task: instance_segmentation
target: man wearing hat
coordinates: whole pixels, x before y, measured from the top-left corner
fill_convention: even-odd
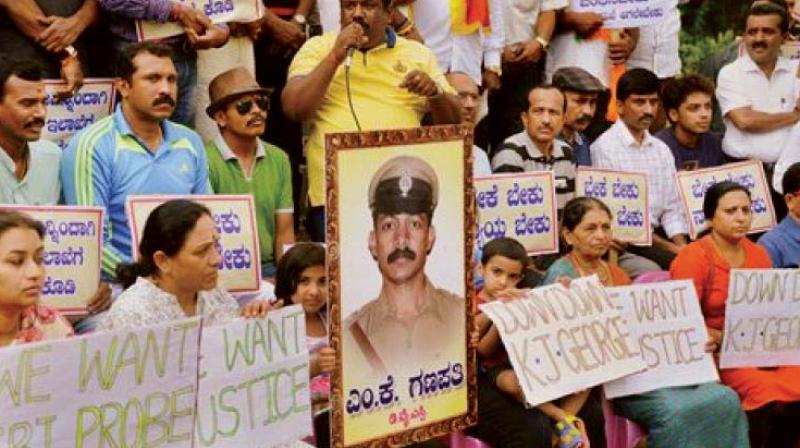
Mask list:
[[[219,134],[205,146],[209,164],[209,178],[212,189],[218,194],[252,194],[254,198],[263,278],[274,277],[276,261],[280,258],[284,244],[294,242],[292,189],[290,166],[288,156],[280,149],[257,138],[264,133],[269,105],[269,92],[258,84],[250,72],[245,67],[236,67],[216,76],[209,85],[210,104],[205,112],[218,124]]]
[[[590,143],[583,133],[593,121],[596,111],[599,94],[607,90],[598,79],[582,68],[576,67],[562,67],[554,72],[552,81],[553,85],[560,89],[566,98],[567,103],[562,131],[559,138],[570,146],[572,150],[573,161],[579,166],[591,166],[591,157],[589,149]]]
[[[368,245],[370,253],[376,262],[382,278],[381,290],[377,297],[346,318],[343,325],[345,342],[343,348],[345,380],[351,385],[354,378],[379,378],[384,382],[387,374],[393,375],[400,384],[406,384],[407,375],[446,367],[465,360],[465,301],[455,295],[432,285],[424,271],[428,255],[434,246],[436,233],[431,221],[438,199],[438,180],[431,166],[421,159],[410,156],[398,156],[384,163],[372,178],[369,187],[369,205],[372,213],[373,229],[369,234]]]

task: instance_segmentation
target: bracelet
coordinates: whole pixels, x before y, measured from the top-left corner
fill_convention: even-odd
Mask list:
[[[539,43],[544,51],[547,52],[549,47],[549,43],[547,40],[540,36],[535,36],[535,41]]]

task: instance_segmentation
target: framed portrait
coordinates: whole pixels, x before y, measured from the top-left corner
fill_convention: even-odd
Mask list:
[[[475,354],[468,348],[473,306],[472,272],[475,220],[474,192],[472,187],[471,130],[460,126],[439,126],[400,130],[331,134],[326,137],[326,168],[327,258],[331,344],[337,355],[336,368],[331,382],[332,442],[335,447],[403,445],[436,437],[474,424],[477,418]]]

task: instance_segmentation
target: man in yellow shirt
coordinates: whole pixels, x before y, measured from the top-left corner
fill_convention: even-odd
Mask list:
[[[424,115],[430,111],[432,124],[452,124],[461,122],[461,109],[458,98],[445,79],[432,52],[424,45],[398,37],[389,26],[389,9],[391,0],[341,0],[341,31],[316,37],[306,42],[295,57],[289,69],[288,81],[282,96],[283,109],[288,117],[297,121],[307,121],[311,126],[311,135],[306,147],[309,182],[309,232],[315,241],[324,241],[324,141],[326,133],[366,130],[418,127]],[[352,63],[348,70],[346,60]],[[347,83],[349,69],[349,96]],[[359,50],[348,52],[348,48]]]

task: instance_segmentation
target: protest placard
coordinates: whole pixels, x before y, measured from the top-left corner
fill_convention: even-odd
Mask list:
[[[222,257],[219,267],[220,272],[219,286],[231,292],[257,292],[261,286],[261,267],[259,245],[255,217],[254,201],[252,195],[199,195],[177,196],[153,195],[129,195],[126,201],[126,212],[131,232],[134,259],[138,259],[138,246],[147,218],[153,209],[166,201],[179,198],[192,200],[209,208],[221,237],[218,243],[218,249]]]
[[[643,173],[611,170],[606,169],[578,167],[576,178],[576,196],[584,196],[597,198],[607,205],[612,213],[611,225],[614,239],[637,245],[650,246],[652,242],[647,175]]]
[[[755,160],[728,164],[717,167],[706,168],[692,171],[680,171],[676,173],[676,180],[682,203],[690,229],[690,234],[693,239],[704,229],[706,221],[703,212],[703,201],[707,190],[716,183],[726,180],[735,182],[747,188],[751,194],[752,204],[751,208],[753,221],[749,233],[762,232],[775,226],[776,220],[770,193],[761,161]]]
[[[113,112],[116,91],[114,79],[106,78],[89,78],[84,81],[82,88],[74,96],[62,100],[56,97],[56,93],[67,84],[62,80],[45,80],[45,86],[47,115],[41,138],[56,143],[62,150],[66,148],[73,135],[92,124],[109,115]]]
[[[274,446],[304,437],[313,433],[310,406],[308,352],[306,347],[305,314],[300,304],[270,312],[266,318],[241,320],[222,325],[206,327],[202,331],[200,373],[195,441],[200,447]]]
[[[0,205],[0,208],[6,208],[23,212],[40,221],[45,226],[44,245],[44,262],[46,273],[42,293],[42,303],[56,308],[65,315],[81,315],[86,313],[89,300],[97,290],[100,278],[100,266],[102,243],[104,209],[100,207],[53,206]]]
[[[794,60],[800,60],[800,41],[785,41],[781,46],[781,55],[789,59]]]
[[[720,368],[751,367],[769,367],[785,365],[800,365],[800,269],[731,269],[725,312],[725,324],[720,359]]]
[[[508,302],[493,301],[480,306],[481,310],[490,318],[498,330],[528,404],[536,405],[553,400],[578,391],[640,371],[645,367],[638,346],[633,340],[623,318],[596,276],[573,279],[569,288],[555,284],[531,290],[526,297]]]
[[[477,238],[478,248],[482,248],[487,242],[500,237],[509,237],[517,239],[531,255],[558,252],[558,225],[553,172],[547,171],[496,175],[474,178],[476,194],[477,216]]]
[[[206,16],[215,24],[234,22],[251,22],[260,18],[263,12],[261,0],[172,0],[173,2],[180,3],[201,11]],[[152,21],[136,20],[136,27],[137,37],[139,41],[162,39],[168,37],[183,34],[186,30],[178,23],[171,22],[163,23]]]
[[[603,15],[603,26],[607,28],[634,28],[660,23],[670,11],[670,0],[638,0],[634,1],[624,0],[579,0],[571,2],[571,8],[579,12],[595,12]]]
[[[338,375],[332,375],[332,446],[402,446],[436,437],[470,425],[476,421],[475,370],[474,352],[467,350],[468,329],[472,328],[472,254],[475,231],[475,195],[468,177],[471,173],[471,130],[463,126],[439,126],[408,129],[326,135],[327,261],[332,348],[336,350]],[[417,310],[398,317],[390,300],[414,305]]]
[[[674,281],[607,288],[606,290],[622,316],[648,369],[604,384],[605,397],[611,399],[622,396],[644,393],[666,387],[693,385],[718,380],[718,374],[711,354],[704,351],[708,335],[693,283],[689,280]]]
[[[0,354],[0,446],[16,447],[161,446],[173,448],[191,448],[195,409],[200,319],[194,318],[137,329],[93,334],[79,338],[6,347]]]

